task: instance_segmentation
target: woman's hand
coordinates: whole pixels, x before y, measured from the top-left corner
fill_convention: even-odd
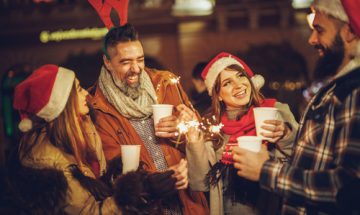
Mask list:
[[[181,121],[186,122],[194,120],[197,120],[197,117],[195,112],[185,105],[183,104],[181,104],[176,107],[176,108],[179,113],[179,115],[178,120]]]
[[[181,159],[179,163],[176,165],[170,167],[169,170],[173,170],[175,174],[171,175],[176,179],[176,188],[177,190],[186,189],[188,186],[188,172],[187,161],[183,159]]]
[[[176,107],[177,111],[179,111],[179,115],[178,120],[179,122],[183,122],[198,121],[198,119],[196,113],[184,104],[181,104]],[[201,132],[198,128],[194,127],[190,127],[187,132],[186,135],[188,141],[190,142],[194,142],[198,140],[201,136]]]
[[[272,143],[275,143],[281,139],[288,134],[291,129],[282,121],[276,120],[265,120],[264,123],[266,124],[260,127],[267,131],[268,132],[265,132],[259,133],[263,136],[269,138],[268,141]]]

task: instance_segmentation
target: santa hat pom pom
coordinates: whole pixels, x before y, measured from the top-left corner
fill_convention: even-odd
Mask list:
[[[24,132],[28,132],[32,127],[32,122],[29,118],[25,118],[21,120],[18,127],[19,127],[20,131]]]
[[[265,80],[263,76],[257,74],[255,75],[251,78],[253,84],[255,88],[255,89],[259,90],[264,86]]]

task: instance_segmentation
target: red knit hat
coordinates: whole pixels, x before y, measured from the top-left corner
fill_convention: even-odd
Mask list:
[[[13,105],[15,109],[19,110],[22,119],[19,125],[19,129],[24,132],[29,131],[32,127],[32,123],[28,116],[35,115],[49,122],[59,116],[64,109],[71,91],[75,77],[75,75],[73,71],[54,65],[44,65],[36,70],[26,79],[15,88],[14,101]]]
[[[264,84],[264,78],[260,75],[254,75],[252,71],[244,61],[235,56],[225,52],[221,52],[209,62],[202,72],[201,76],[202,76],[205,82],[206,88],[207,86],[208,94],[211,96],[214,85],[217,78],[221,71],[222,71],[226,68],[232,65],[237,65],[244,69],[248,76],[250,77],[253,84],[256,89],[259,90]]]

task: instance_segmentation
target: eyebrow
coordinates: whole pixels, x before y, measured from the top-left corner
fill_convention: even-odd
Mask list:
[[[222,84],[226,81],[230,80],[234,75],[232,76],[227,78],[222,81],[221,80],[221,84]],[[235,76],[240,74],[240,75],[244,76],[244,74],[242,72],[238,71],[236,71]]]
[[[124,58],[119,61],[121,62],[130,61],[134,60],[131,58]],[[137,56],[136,60],[144,58],[144,55],[142,55],[138,57]]]

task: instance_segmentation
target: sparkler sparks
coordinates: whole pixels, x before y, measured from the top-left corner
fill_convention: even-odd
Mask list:
[[[220,133],[221,129],[224,125],[221,123],[217,125],[211,125],[209,129],[210,132],[213,133]]]
[[[186,135],[189,131],[190,128],[193,128],[201,130],[211,136],[218,135],[220,135],[221,129],[224,125],[222,123],[218,124],[215,124],[211,123],[209,119],[207,119],[206,118],[205,123],[197,121],[198,120],[193,120],[185,122],[184,121],[180,122],[177,126],[179,132],[179,136],[182,135]]]

